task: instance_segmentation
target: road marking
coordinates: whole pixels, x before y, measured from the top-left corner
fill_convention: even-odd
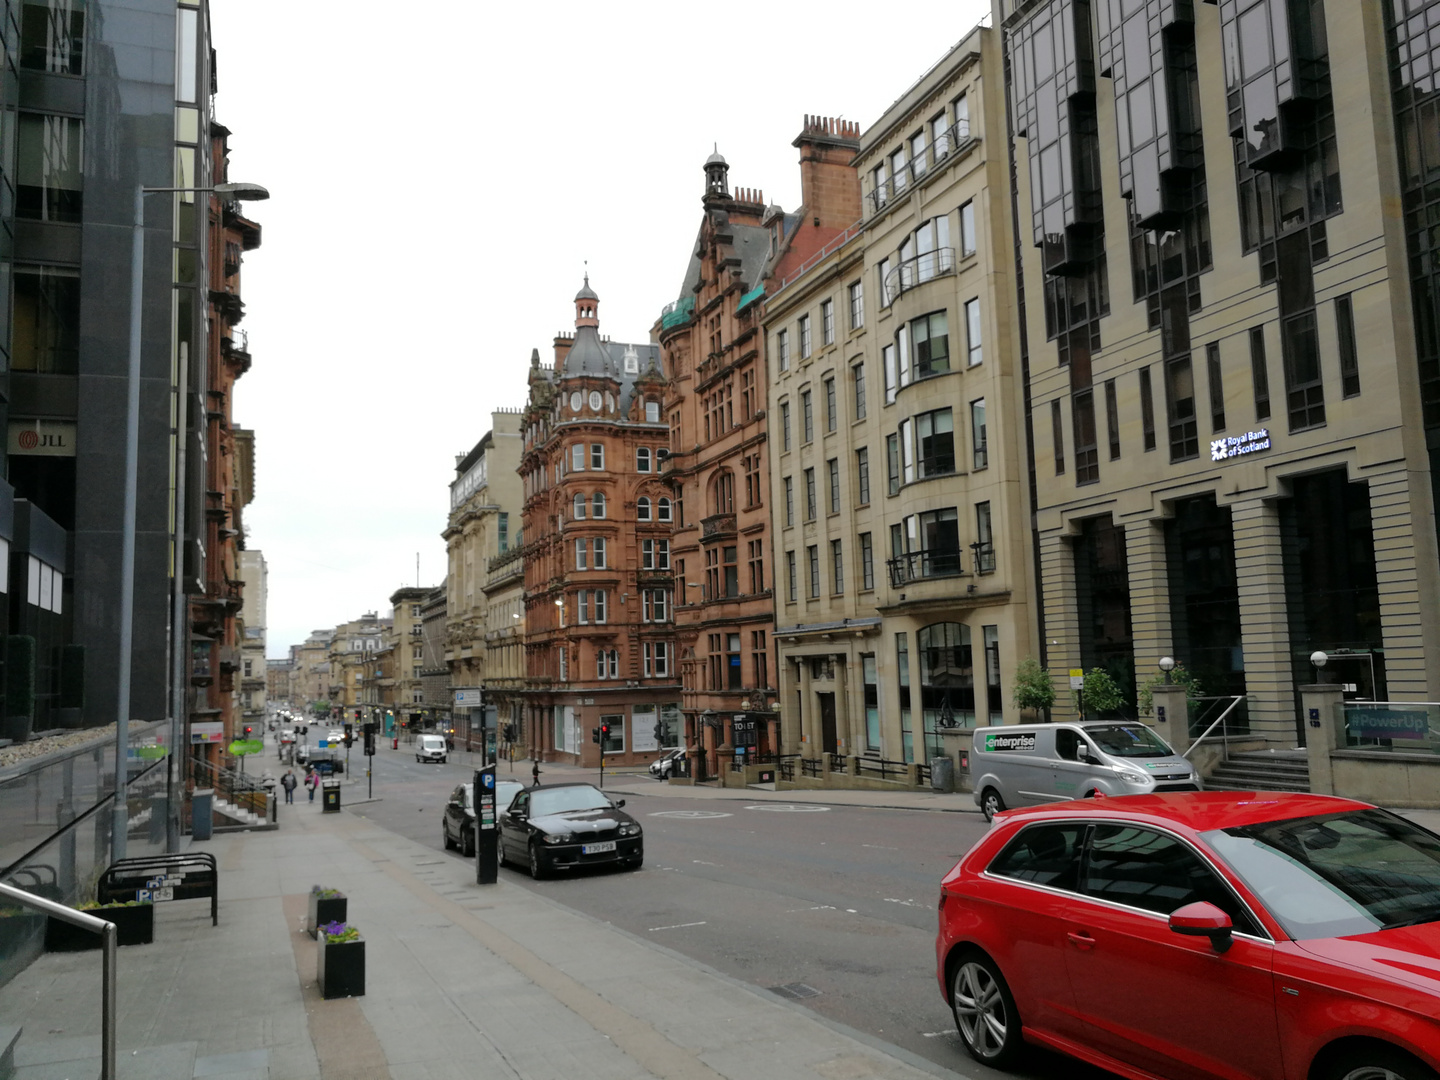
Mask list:
[[[729,813],[697,810],[675,810],[671,811],[653,812],[646,816],[686,819],[707,819],[722,818],[733,816]]]
[[[947,1031],[942,1031],[926,1033],[921,1033],[923,1037],[927,1038],[944,1037],[949,1037],[955,1034],[955,1031],[945,1030]]]
[[[828,811],[831,807],[818,805],[776,804],[758,804],[745,807],[749,810],[758,810],[778,812],[792,812],[803,813]]]
[[[794,913],[804,911],[837,910],[833,905],[817,905],[804,908],[796,909],[790,909],[785,913]]]
[[[698,860],[692,860],[692,864],[716,867],[718,867],[722,864],[718,864],[696,859]]]
[[[883,850],[899,850],[897,847],[882,845],[862,844],[862,847]]]
[[[848,913],[858,913],[856,909],[846,909],[844,910]]]
[[[912,899],[884,898],[884,901],[913,907],[916,906],[915,901]]]
[[[651,928],[649,932],[654,932],[707,925],[706,921],[701,921]]]

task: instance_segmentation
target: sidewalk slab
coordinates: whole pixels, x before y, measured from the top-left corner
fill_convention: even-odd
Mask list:
[[[807,1010],[503,880],[489,887],[474,884],[474,866],[348,813],[321,815],[319,803],[286,807],[282,831],[221,836],[199,846],[216,854],[221,870],[220,922],[211,928],[205,904],[158,904],[155,944],[120,950],[120,1075],[163,1080],[314,1080],[496,1076],[541,1080],[828,1080],[842,1077],[912,1080],[949,1073],[832,1025]],[[15,1052],[20,1080],[93,1075],[99,1067],[100,965],[97,953],[46,954],[0,991],[0,1015],[25,1029]],[[357,999],[323,1001],[315,982],[316,945],[300,929],[305,897],[314,883],[339,888],[349,897],[349,918],[367,940],[367,995]]]

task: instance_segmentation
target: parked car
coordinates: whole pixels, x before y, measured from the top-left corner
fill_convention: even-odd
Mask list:
[[[447,747],[446,740],[442,735],[424,734],[417,737],[415,745],[416,758],[417,762],[431,761],[444,764],[447,759]]]
[[[976,728],[973,738],[970,767],[975,801],[988,821],[1005,808],[1071,800],[1098,794],[1119,795],[1201,790],[1201,780],[1193,765],[1144,724],[1132,721],[1097,721]]]
[[[942,881],[936,974],[968,1051],[980,1062],[1001,1068],[1015,1061],[1026,1040],[1122,1074],[1188,1078],[1223,1076],[1271,1080],[1435,1080],[1440,1063],[1440,837],[1395,814],[1352,800],[1306,794],[1208,792],[1102,798],[1006,812]]]
[[[559,869],[615,863],[637,870],[643,862],[643,838],[641,826],[628,814],[621,812],[626,800],[613,801],[603,792],[587,783],[568,783],[524,789],[515,796],[506,814],[500,815],[500,860],[528,867],[533,878],[540,879]]]
[[[457,786],[450,796],[442,821],[442,832],[443,846],[447,849],[458,847],[466,857],[474,856],[476,848],[476,813],[473,796],[473,782],[468,782]],[[496,808],[497,818],[506,812],[515,795],[525,788],[523,784],[515,780],[496,779]]]
[[[649,765],[649,774],[657,780],[666,780],[679,770],[683,769],[684,749],[677,748],[665,751],[658,759]]]

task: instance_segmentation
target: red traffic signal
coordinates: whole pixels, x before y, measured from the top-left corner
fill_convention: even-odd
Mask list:
[[[243,729],[244,734],[247,738],[251,736],[252,732],[252,726],[246,725]]]

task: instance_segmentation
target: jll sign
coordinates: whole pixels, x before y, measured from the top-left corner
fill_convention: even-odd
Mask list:
[[[8,425],[8,453],[12,455],[31,456],[56,456],[75,457],[75,423],[46,420],[11,420]]]

